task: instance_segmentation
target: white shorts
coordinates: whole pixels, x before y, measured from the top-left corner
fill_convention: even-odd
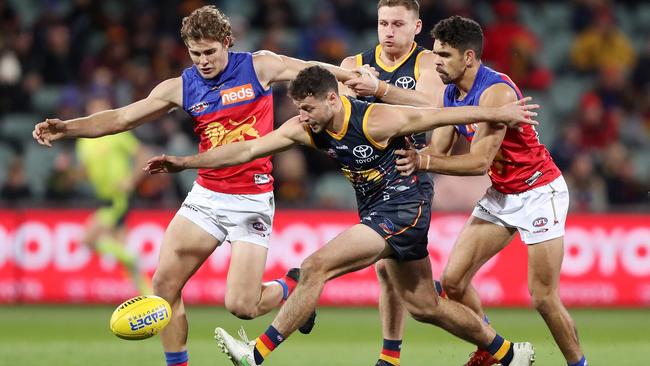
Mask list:
[[[242,241],[262,246],[268,248],[271,234],[274,214],[274,199],[273,192],[258,194],[230,194],[215,192],[203,187],[195,182],[192,188],[177,213],[187,218],[213,236],[221,243],[227,240],[231,242]]]
[[[473,216],[507,228],[515,228],[519,231],[522,241],[527,244],[534,244],[564,236],[565,225],[569,203],[569,193],[564,178],[560,176],[550,183],[519,194],[504,194],[490,187],[484,196],[480,199],[472,213]]]

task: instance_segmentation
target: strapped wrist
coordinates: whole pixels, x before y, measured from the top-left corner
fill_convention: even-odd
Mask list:
[[[388,92],[389,84],[384,81],[380,80],[379,79],[377,88],[374,95],[376,98],[380,99],[386,96]]]

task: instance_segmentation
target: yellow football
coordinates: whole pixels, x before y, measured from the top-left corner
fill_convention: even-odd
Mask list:
[[[113,313],[110,320],[110,330],[118,337],[129,340],[137,340],[149,338],[156,334],[169,323],[171,315],[171,308],[168,302],[161,297],[150,295],[145,296],[138,296],[127,300],[118,306]]]

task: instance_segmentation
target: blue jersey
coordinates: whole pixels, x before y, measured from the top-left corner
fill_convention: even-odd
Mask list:
[[[228,143],[259,138],[273,130],[273,102],[271,89],[265,89],[258,80],[254,67],[252,54],[240,52],[228,52],[228,62],[224,70],[212,79],[204,79],[194,65],[182,73],[183,87],[183,108],[191,117],[194,122],[194,131],[200,137],[199,152],[203,152]],[[234,194],[254,194],[272,191],[273,185],[271,157],[263,157],[247,163],[218,169],[199,169],[197,182],[204,187],[218,192]]]
[[[376,204],[387,201],[399,202],[400,198],[416,196],[426,201],[430,200],[420,185],[418,175],[403,176],[397,171],[395,162],[398,157],[394,152],[399,149],[406,149],[406,144],[403,138],[392,139],[387,146],[382,146],[366,134],[366,125],[368,116],[374,105],[357,99],[340,96],[345,112],[343,127],[339,135],[326,130],[315,134],[308,129],[314,145],[319,149],[324,151],[332,158],[336,160],[343,174],[352,184],[356,192],[358,210],[362,211]]]
[[[550,183],[561,174],[544,145],[540,143],[537,133],[532,125],[524,124],[522,133],[515,129],[508,129],[488,173],[494,188],[502,193],[511,194],[519,193]],[[450,84],[446,87],[444,95],[444,107],[469,106],[478,106],[483,92],[490,87],[496,84],[505,84],[512,88],[518,99],[522,99],[522,95],[517,87],[507,75],[494,71],[481,63],[472,87],[464,98],[459,99],[460,93],[455,84]],[[455,127],[457,132],[469,140],[473,139],[476,128],[476,123]]]

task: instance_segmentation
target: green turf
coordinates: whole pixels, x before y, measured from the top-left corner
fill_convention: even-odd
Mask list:
[[[165,365],[158,337],[142,341],[124,341],[113,336],[108,329],[108,320],[113,308],[88,306],[11,306],[0,308],[0,365],[39,366],[63,365],[68,366]],[[265,365],[271,366],[316,365],[357,366],[374,365],[381,343],[378,319],[376,309],[320,309],[318,323],[312,335],[306,336],[297,333],[274,353]],[[579,328],[582,344],[591,366],[606,365],[649,365],[646,354],[650,349],[650,310],[573,310],[572,312]],[[251,339],[263,331],[271,320],[270,316],[247,322],[240,321],[219,308],[189,307],[190,330],[189,350],[191,366],[232,365],[217,349],[212,337],[214,327],[218,325],[235,332],[243,322]],[[473,347],[434,327],[409,321],[402,354],[402,366],[462,365]],[[492,309],[488,311],[494,324],[503,335],[518,340],[528,340],[535,344],[537,352],[536,366],[565,365],[560,353],[540,318],[534,311],[526,309]]]

